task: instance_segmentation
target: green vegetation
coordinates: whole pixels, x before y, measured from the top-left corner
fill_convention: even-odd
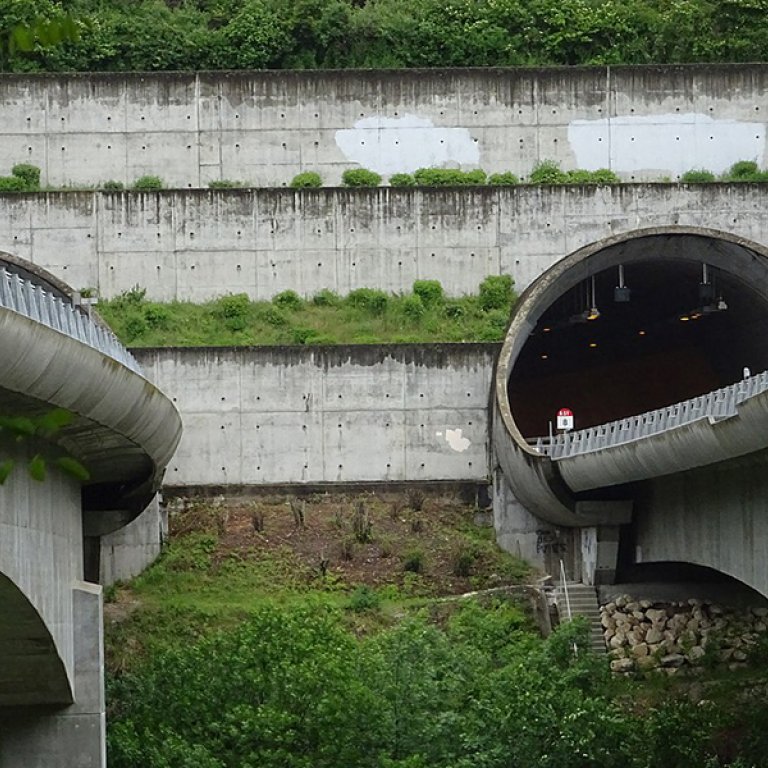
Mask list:
[[[290,184],[291,187],[299,189],[304,188],[318,188],[322,186],[322,180],[320,175],[316,172],[307,171],[309,172],[298,173],[293,179]]]
[[[2,444],[29,443],[34,446],[35,452],[25,467],[33,479],[41,482],[45,480],[50,466],[54,466],[79,481],[89,480],[90,475],[86,468],[76,459],[64,451],[55,442],[61,430],[73,422],[75,416],[65,409],[53,409],[45,413],[31,416],[14,414],[4,415],[0,413],[0,484],[2,486],[16,468],[16,460],[9,458],[3,458]]]
[[[2,64],[12,71],[113,71],[320,68],[365,68],[672,63],[693,62],[764,61],[768,59],[768,15],[759,0],[694,0],[666,3],[655,0],[565,0],[500,0],[472,3],[461,0],[379,0],[363,3],[352,0],[297,0],[289,4],[275,0],[237,0],[170,2],[159,0],[71,0],[11,0],[0,7],[0,32],[4,42]],[[63,14],[65,6],[77,20]]]
[[[144,175],[135,180],[134,184],[132,185],[132,189],[139,191],[153,191],[162,190],[164,187],[164,183],[160,177],[153,175]]]
[[[342,175],[342,185],[349,187],[376,187],[380,185],[381,181],[381,177],[379,174],[363,168],[357,169],[349,169],[344,171]]]
[[[131,584],[110,589],[106,608],[109,765],[115,768],[153,766],[201,768],[520,768],[741,768],[763,765],[767,748],[765,675],[754,668],[719,676],[705,669],[701,679],[656,674],[645,680],[611,678],[606,661],[587,652],[587,625],[575,621],[542,641],[515,591],[464,599],[437,597],[466,589],[467,580],[455,572],[473,573],[485,583],[520,583],[530,576],[517,560],[494,549],[491,532],[472,525],[473,509],[416,494],[407,499],[316,497],[303,501],[275,498],[229,505],[193,504],[171,516],[171,542],[160,561]],[[362,503],[373,532],[361,543],[352,532]],[[358,542],[351,561],[346,560],[339,543],[352,539]]]
[[[415,281],[412,294],[392,295],[376,289],[359,288],[342,298],[327,290],[321,291],[308,302],[293,291],[284,291],[270,301],[252,302],[246,294],[229,295],[203,305],[184,302],[159,303],[146,300],[146,291],[138,286],[114,299],[99,303],[99,312],[123,342],[135,346],[179,346],[248,345],[498,341],[502,339],[516,296],[510,276],[489,276],[481,283],[478,295],[447,299],[439,282],[431,280]]]
[[[514,174],[510,172],[504,172],[502,173],[497,173],[491,174],[488,178],[488,184],[498,186],[513,186],[520,183],[519,178]]]
[[[446,186],[469,185],[482,185],[486,183],[486,175],[484,171],[480,169],[468,171],[464,171],[453,169],[431,168],[422,168],[415,171],[413,175],[416,185],[423,186]]]
[[[17,164],[12,167],[11,176],[0,176],[0,192],[33,192],[40,190],[40,168],[29,164]]]
[[[223,179],[221,180],[213,180],[208,183],[208,189],[231,189],[248,187],[248,183],[232,180]]]
[[[694,169],[681,174],[680,181],[684,183],[702,183],[715,182],[716,178],[715,174],[705,169]]]
[[[122,182],[115,180],[109,180],[101,184],[101,189],[105,191],[109,192],[124,191],[124,185]]]
[[[416,185],[416,181],[412,175],[407,173],[395,173],[389,179],[389,184],[393,187],[412,187]]]
[[[604,184],[619,183],[620,179],[614,172],[608,169],[598,169],[594,171],[589,171],[581,169],[576,169],[564,172],[554,160],[544,160],[536,165],[529,176],[529,182],[533,184]]]
[[[764,182],[768,181],[768,171],[762,171],[754,161],[739,161],[731,166],[731,167],[722,177],[723,181],[734,182]]]

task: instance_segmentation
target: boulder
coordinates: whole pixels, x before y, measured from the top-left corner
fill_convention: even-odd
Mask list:
[[[658,658],[652,655],[648,655],[646,656],[638,657],[635,661],[637,667],[644,670],[657,668],[659,664]]]
[[[616,625],[616,621],[613,617],[606,614],[601,615],[601,625],[605,628],[611,629],[615,629]]]
[[[667,614],[665,610],[661,609],[654,609],[652,608],[645,611],[646,618],[655,624],[665,622],[667,619]]]
[[[676,653],[674,654],[670,654],[662,657],[660,661],[662,667],[667,668],[675,668],[683,666],[685,663],[685,658],[682,654]]]
[[[752,609],[752,613],[759,618],[763,618],[768,617],[768,607],[757,607]]]
[[[633,646],[631,650],[632,655],[636,658],[648,656],[649,652],[648,646],[644,641]]]
[[[696,645],[689,650],[687,654],[687,658],[692,662],[697,662],[701,660],[705,656],[706,652],[704,648],[700,645]]]
[[[634,664],[633,659],[623,658],[621,659],[614,659],[610,664],[611,671],[615,673],[623,673],[625,674],[631,672],[634,668]]]
[[[660,643],[663,639],[663,633],[658,629],[653,627],[647,631],[645,637],[645,642],[649,644],[656,644]]]

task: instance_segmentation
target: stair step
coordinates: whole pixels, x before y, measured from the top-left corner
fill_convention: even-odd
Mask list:
[[[568,620],[568,612],[573,617],[582,617],[587,619],[589,623],[589,646],[592,651],[601,655],[606,653],[606,647],[603,635],[603,629],[600,619],[600,611],[595,588],[584,584],[567,582],[556,587],[554,595],[562,620]]]

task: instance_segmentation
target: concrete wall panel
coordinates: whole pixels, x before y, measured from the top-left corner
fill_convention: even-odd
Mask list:
[[[345,168],[361,165],[389,174],[422,166],[481,167],[490,172],[509,170],[525,176],[540,159],[555,159],[567,167],[611,167],[630,181],[674,175],[701,165],[719,172],[738,159],[765,159],[765,116],[762,111],[768,78],[766,64],[713,66],[403,71],[280,72],[117,74],[33,76],[4,76],[0,82],[5,136],[0,161],[5,166],[28,160],[41,166],[46,184],[92,184],[113,178],[130,183],[142,174],[156,174],[175,187],[198,186],[216,178],[241,179],[256,185],[285,186],[300,170],[319,170],[327,184],[338,183]]]
[[[488,475],[487,409],[495,345],[392,346],[361,346],[314,348],[225,348],[136,350],[149,378],[172,397],[183,418],[183,438],[166,474],[167,486],[246,485],[294,483],[363,482],[418,480],[484,480]]]
[[[413,190],[373,189],[174,191],[155,193],[49,193],[42,195],[0,195],[0,248],[30,260],[77,288],[93,287],[106,299],[139,284],[151,299],[204,301],[231,293],[247,292],[252,298],[269,299],[288,288],[308,297],[325,288],[344,294],[361,286],[396,292],[410,291],[414,279],[439,279],[450,296],[474,293],[487,274],[512,274],[520,291],[566,254],[607,237],[650,227],[677,225],[718,229],[761,243],[768,242],[768,189],[764,184],[698,185],[631,184],[600,187],[539,187]]]

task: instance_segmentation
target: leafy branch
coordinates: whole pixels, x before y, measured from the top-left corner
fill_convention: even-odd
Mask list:
[[[62,429],[72,423],[74,417],[72,413],[64,409],[54,409],[38,416],[0,415],[0,439],[5,439],[17,444],[32,440],[53,446],[56,438]],[[88,480],[90,475],[87,469],[75,458],[63,453],[47,455],[37,451],[27,463],[27,471],[34,480],[41,482],[45,480],[49,466],[55,466],[67,474],[82,482]],[[16,467],[17,461],[11,458],[0,459],[0,485],[3,485]]]

